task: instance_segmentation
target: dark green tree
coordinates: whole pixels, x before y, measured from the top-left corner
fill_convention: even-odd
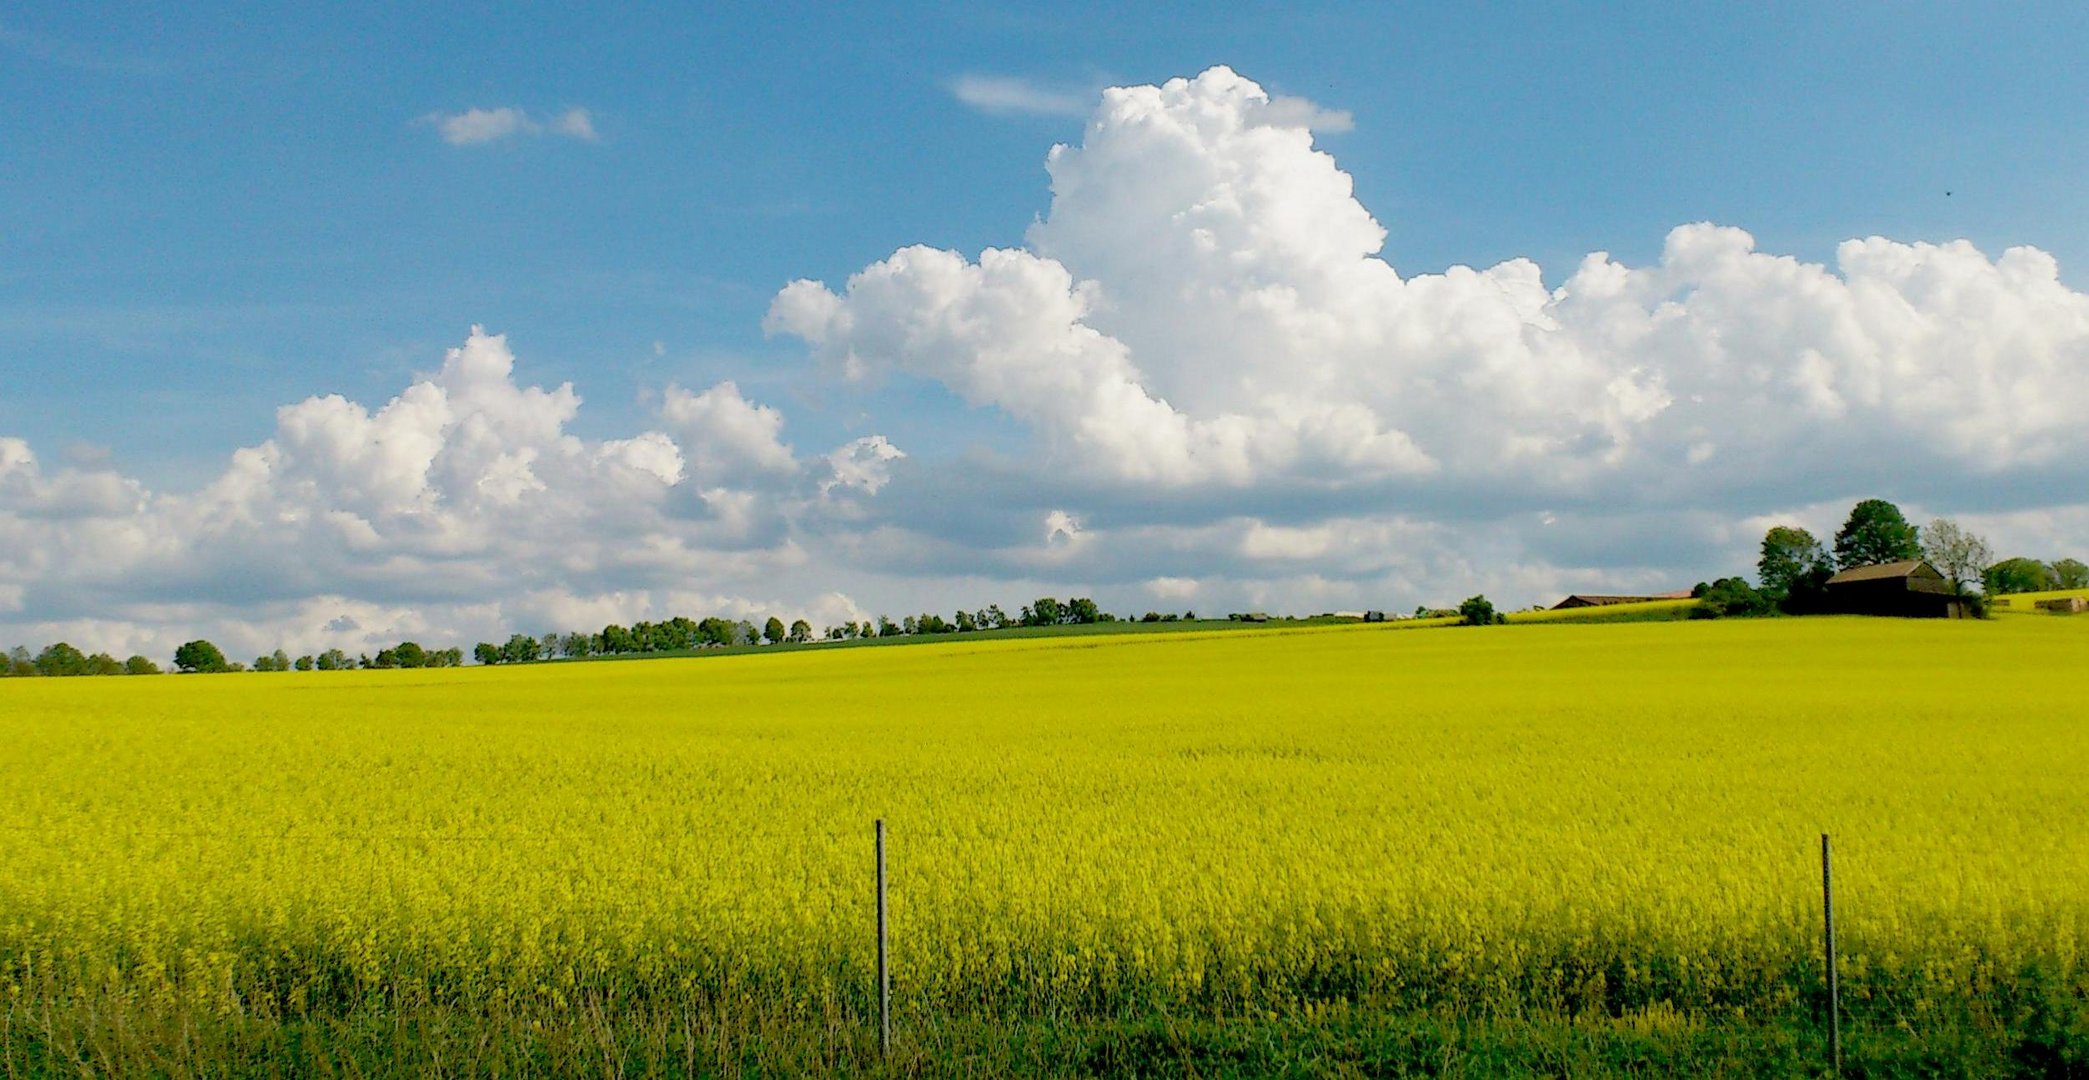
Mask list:
[[[516,633],[499,649],[502,662],[515,663],[529,662],[538,658],[538,645],[535,639],[527,635]]]
[[[1833,562],[1828,551],[1806,529],[1790,526],[1776,526],[1767,532],[1762,543],[1758,569],[1759,590],[1773,605],[1791,614],[1806,614],[1827,610],[1825,582],[1834,574]]]
[[[1844,569],[1924,558],[1918,529],[1908,522],[1895,504],[1881,499],[1867,499],[1856,504],[1834,541],[1837,566]]]
[[[1988,567],[1983,574],[1983,589],[1990,595],[2046,591],[2056,588],[2056,577],[2052,568],[2037,560],[2024,557],[2005,559]]]
[[[1465,599],[1459,606],[1458,613],[1461,618],[1461,625],[1474,626],[1492,625],[1501,621],[1492,603],[1482,594]]]
[[[1066,615],[1067,621],[1080,624],[1090,624],[1103,621],[1102,615],[1095,601],[1091,598],[1082,597],[1071,600],[1067,606]]]
[[[142,655],[133,655],[124,662],[124,673],[128,675],[156,675],[161,674],[161,670],[155,662]]]
[[[477,663],[484,665],[491,665],[500,663],[502,659],[501,651],[499,647],[487,642],[481,642],[474,645],[473,656]]]
[[[63,641],[48,646],[35,657],[34,664],[39,674],[47,677],[62,676],[81,676],[89,673],[87,657],[75,647]]]
[[[310,653],[297,658],[294,664],[295,670],[301,672],[308,672],[314,670],[315,664],[315,659]]]
[[[811,625],[807,620],[801,618],[793,621],[788,630],[788,641],[801,644],[811,641],[813,632]]]
[[[428,655],[424,647],[413,641],[404,641],[393,650],[398,666],[402,668],[418,668],[427,666]]]
[[[1053,626],[1065,620],[1065,607],[1056,598],[1044,597],[1035,601],[1030,607],[1032,613],[1030,624],[1038,626]]]
[[[2061,589],[2076,589],[2089,588],[2089,565],[2073,558],[2062,558],[2049,565],[2055,580],[2055,587]]]
[[[345,652],[338,648],[328,648],[318,655],[315,665],[318,670],[325,671],[348,670],[353,666]]]
[[[1754,616],[1770,614],[1774,609],[1774,603],[1762,592],[1750,586],[1747,581],[1739,577],[1727,577],[1693,590],[1693,594],[1701,601],[1691,612],[1691,618],[1704,619],[1732,616]]]
[[[763,627],[762,636],[764,641],[772,645],[782,643],[788,634],[788,629],[779,617],[771,616],[766,621]]]
[[[221,650],[208,640],[200,639],[185,643],[177,648],[174,657],[177,670],[187,673],[211,673],[228,671],[229,666]]]

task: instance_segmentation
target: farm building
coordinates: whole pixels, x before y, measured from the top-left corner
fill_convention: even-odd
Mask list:
[[[1688,589],[1651,595],[1619,595],[1579,594],[1571,595],[1553,606],[1553,610],[1606,606],[1662,600],[1672,600],[1689,599],[1693,593]]]
[[[1912,617],[1965,618],[1972,614],[1969,603],[1942,574],[1921,559],[1851,568],[1835,575],[1827,581],[1828,608],[1835,613]]]

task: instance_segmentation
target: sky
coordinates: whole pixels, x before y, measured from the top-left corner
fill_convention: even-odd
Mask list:
[[[1830,534],[1855,500],[1875,496],[1974,526],[2004,555],[2089,554],[2089,71],[2089,13],[2074,5],[1867,4],[1690,11],[1667,5],[1141,7],[937,5],[606,15],[594,6],[359,5],[354,12],[140,4],[124,14],[30,2],[0,16],[0,642],[165,656],[203,635],[234,653],[455,643],[685,614],[841,620],[1092,594],[1110,611],[1409,610],[1484,592],[1504,607],[1552,602],[1567,591],[1662,591],[1751,569],[1763,529],[1787,521]]]

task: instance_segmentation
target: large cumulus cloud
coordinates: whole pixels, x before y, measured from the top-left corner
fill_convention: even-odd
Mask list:
[[[654,429],[625,438],[588,441],[567,431],[582,403],[574,388],[519,385],[507,341],[474,328],[465,344],[446,353],[439,368],[375,410],[333,395],[280,408],[271,438],[235,452],[222,475],[192,494],[155,493],[112,471],[48,470],[21,439],[0,439],[0,624],[25,640],[77,639],[85,647],[166,655],[183,635],[211,632],[236,649],[370,647],[412,636],[451,642],[513,630],[569,629],[676,612],[741,614],[797,612],[837,619],[857,611],[845,596],[822,593],[797,580],[810,559],[795,534],[831,516],[852,514],[877,485],[861,480],[870,466],[848,464],[869,444],[880,468],[904,455],[879,436],[854,443],[805,461],[781,441],[782,414],[746,399],[730,380],[698,393],[668,387]]]
[[[2004,542],[2077,502],[2089,454],[2089,297],[2066,286],[2046,252],[2016,247],[1992,258],[1965,242],[1906,243],[1875,237],[1840,244],[1832,267],[1762,252],[1746,231],[1703,222],[1673,228],[1656,263],[1632,267],[1598,251],[1552,284],[1531,260],[1403,276],[1381,252],[1387,235],[1309,127],[1313,113],[1220,66],[1191,79],[1105,91],[1079,144],[1050,151],[1051,207],[1017,246],[978,255],[908,246],[839,285],[794,281],[774,299],[767,320],[841,380],[930,379],[970,406],[992,410],[1033,441],[1030,461],[1006,467],[994,491],[1009,518],[970,559],[996,573],[1077,573],[1179,599],[1215,582],[1219,597],[1437,598],[1471,585],[1529,594],[1576,585],[1669,586],[1747,565],[1759,517],[1815,518],[1837,500],[1884,493],[1923,511],[2028,511],[2002,520]],[[1044,541],[1054,511],[1090,520],[1078,558]],[[866,553],[903,566],[923,548],[895,539]]]
[[[1966,243],[1900,243],[1876,237],[1841,244],[1833,268],[1760,252],[1743,230],[1697,223],[1673,229],[1656,264],[1634,268],[1596,252],[1553,287],[1530,260],[1404,277],[1379,253],[1386,234],[1302,120],[1244,77],[1217,67],[1193,79],[1106,91],[1081,144],[1051,151],[1052,205],[1018,249],[990,249],[977,257],[912,246],[866,268],[839,289],[798,281],[775,298],[768,321],[847,378],[901,371],[938,380],[970,404],[994,407],[1036,433],[1045,452],[1102,485],[1212,488],[1215,507],[1242,490],[1272,485],[1480,491],[1523,500],[1647,497],[1706,500],[1760,487],[1767,475],[1804,471],[1821,490],[1875,479],[1879,461],[1971,477],[2063,468],[2088,449],[2089,297],[2063,286],[2051,256],[2021,247],[1991,259]]]

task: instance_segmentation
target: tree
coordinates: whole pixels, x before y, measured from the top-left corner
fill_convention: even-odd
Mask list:
[[[793,621],[788,630],[788,640],[794,643],[802,644],[811,641],[813,632],[812,628],[807,620],[801,618]]]
[[[159,675],[162,671],[157,664],[143,655],[133,655],[124,662],[124,673],[128,675]]]
[[[424,647],[415,642],[407,641],[402,643],[393,650],[397,664],[400,668],[420,668],[428,665],[428,655]]]
[[[1467,599],[1460,604],[1458,612],[1462,620],[1462,625],[1474,626],[1491,625],[1502,621],[1491,602],[1483,595],[1477,595]]]
[[[39,674],[46,677],[87,675],[88,671],[88,658],[75,647],[62,641],[46,647],[33,661]]]
[[[1962,528],[1950,519],[1938,518],[1932,520],[1922,531],[1920,543],[1924,558],[1951,582],[1955,592],[1963,594],[1969,585],[1982,579],[1982,572],[1993,560],[1992,552],[1983,538]]]
[[[500,648],[499,654],[502,661],[512,663],[520,663],[536,660],[538,653],[538,646],[536,640],[527,635],[516,633]]]
[[[326,671],[346,670],[350,668],[351,664],[344,651],[338,648],[329,648],[321,653],[316,659],[317,670]]]
[[[174,658],[177,669],[185,673],[210,673],[228,671],[229,667],[221,650],[208,640],[199,639],[185,643],[177,648]]]
[[[1104,621],[1096,603],[1092,598],[1081,597],[1071,600],[1067,606],[1066,617],[1068,621],[1080,624],[1089,624]]]
[[[9,652],[5,666],[5,674],[14,677],[27,677],[40,675],[26,647],[18,645]]]
[[[1826,581],[1833,575],[1833,566],[1829,553],[1809,531],[1795,526],[1776,526],[1767,531],[1761,545],[1758,566],[1759,591],[1774,604],[1793,614],[1816,610],[1824,606]]]
[[[283,649],[279,648],[272,653],[273,670],[280,672],[287,672],[291,670],[291,660]]]
[[[762,637],[765,642],[772,645],[781,643],[789,633],[786,626],[779,617],[771,616],[765,622],[762,632]]]
[[[1701,584],[1692,592],[1701,602],[1691,612],[1691,619],[1706,619],[1730,616],[1753,616],[1769,614],[1774,608],[1773,602],[1762,592],[1752,587],[1741,577],[1727,577],[1708,584]]]
[[[500,648],[488,642],[481,642],[474,646],[473,655],[476,662],[483,665],[491,665],[500,663],[502,658]]]
[[[1899,508],[1886,500],[1868,499],[1857,503],[1835,540],[1836,561],[1840,569],[1844,569],[1918,559],[1923,557],[1918,528],[1907,522]]]
[[[1044,626],[1056,625],[1064,620],[1065,610],[1062,604],[1055,598],[1043,597],[1031,604],[1032,618],[1029,625]]]
[[[315,664],[315,659],[310,653],[297,658],[295,662],[295,670],[302,672],[308,672],[314,670]]]
[[[2049,565],[2055,577],[2055,587],[2061,589],[2076,589],[2089,588],[2089,566],[2074,558],[2062,558]]]
[[[1983,589],[1990,595],[2047,591],[2056,587],[2056,576],[2052,568],[2037,560],[2024,557],[2003,560],[1988,567],[1983,575]]]
[[[272,656],[264,654],[255,659],[250,669],[255,672],[270,672],[276,670]]]

